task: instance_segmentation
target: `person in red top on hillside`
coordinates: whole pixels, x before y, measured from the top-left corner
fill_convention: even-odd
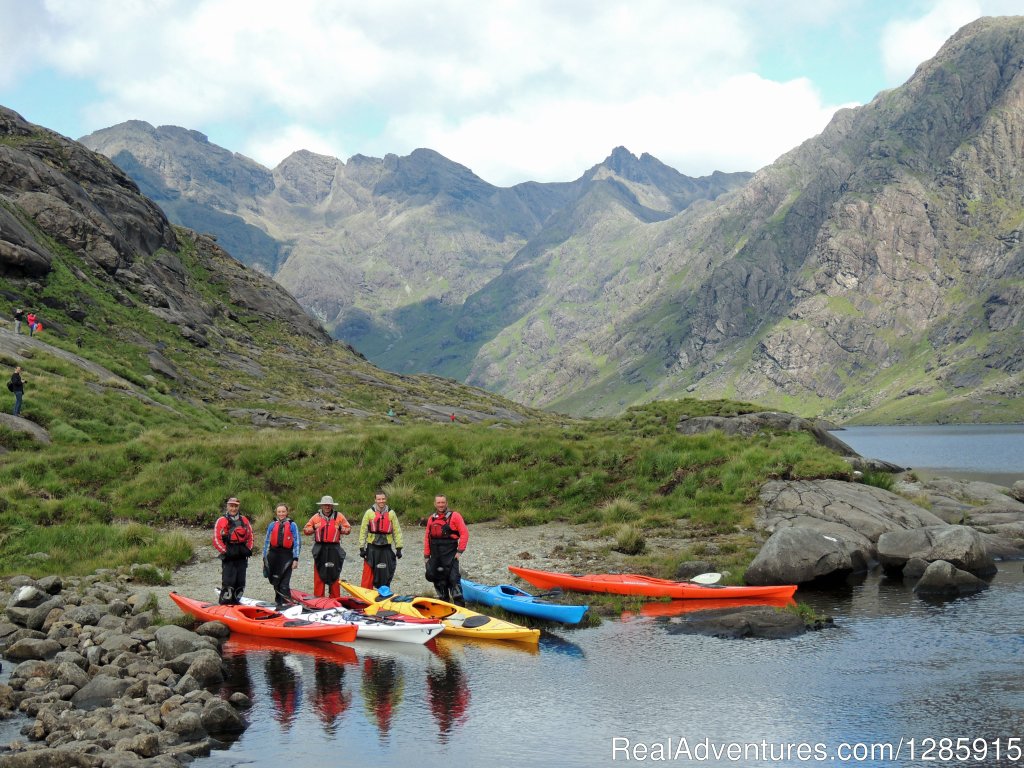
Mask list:
[[[346,554],[340,544],[341,536],[351,534],[351,527],[345,516],[336,510],[337,505],[331,496],[324,495],[319,502],[320,509],[313,515],[303,528],[303,534],[314,536],[314,543],[311,550],[314,567],[314,596],[323,597],[327,591],[330,597],[340,598],[339,579]]]
[[[434,505],[434,513],[428,518],[424,540],[424,556],[426,564],[425,574],[426,580],[432,583],[440,599],[461,606],[465,605],[462,592],[459,558],[468,544],[468,529],[461,514],[457,511],[449,508],[446,495],[436,495]]]
[[[219,603],[224,604],[238,604],[245,588],[247,564],[253,550],[254,542],[253,530],[248,519],[240,513],[240,501],[232,496],[226,503],[226,512],[220,516],[215,524],[213,535],[213,544],[222,562],[222,581]]]

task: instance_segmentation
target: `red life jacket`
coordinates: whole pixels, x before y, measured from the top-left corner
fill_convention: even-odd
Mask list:
[[[377,512],[374,509],[374,515],[368,525],[368,531],[373,534],[379,534],[386,535],[392,533],[392,525],[390,515],[390,509],[386,506],[383,512]]]
[[[339,519],[336,513],[328,517],[321,515],[324,521],[322,524],[314,529],[314,541],[322,543],[339,543],[341,539],[341,527]]]
[[[450,521],[452,510],[447,510],[443,516],[435,512],[428,521],[428,535],[430,539],[459,539],[459,534],[450,527]]]
[[[282,548],[290,550],[293,548],[294,540],[292,533],[292,520],[287,519],[275,521],[271,530],[270,539],[270,548]]]
[[[238,544],[247,544],[247,531],[242,516],[239,515],[233,518],[229,515],[222,515],[227,521],[227,525],[222,534],[222,539],[225,545]]]

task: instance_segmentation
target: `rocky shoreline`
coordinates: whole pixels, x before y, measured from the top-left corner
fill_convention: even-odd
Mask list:
[[[132,766],[175,768],[227,745],[247,726],[243,713],[251,704],[243,694],[235,693],[227,701],[209,689],[224,680],[221,647],[229,632],[218,622],[200,625],[195,633],[175,624],[156,624],[157,597],[149,588],[134,581],[131,571],[106,571],[78,579],[51,576],[37,581],[18,575],[0,586],[0,599],[7,605],[5,621],[0,621],[0,650],[10,671],[6,683],[0,684],[0,719],[28,717],[20,732],[23,738],[0,746],[0,763],[6,768],[126,768]]]

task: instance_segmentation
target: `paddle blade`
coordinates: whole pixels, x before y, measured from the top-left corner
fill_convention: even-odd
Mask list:
[[[697,575],[687,581],[694,583],[706,585],[714,584],[721,580],[723,574],[711,572],[713,573],[706,573]]]

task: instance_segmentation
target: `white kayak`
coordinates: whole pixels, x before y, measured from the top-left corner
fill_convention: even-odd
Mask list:
[[[283,615],[293,618],[301,617],[305,620],[343,625],[355,625],[357,629],[357,639],[368,639],[419,644],[424,644],[439,634],[444,628],[443,623],[413,623],[365,614],[361,612],[341,608],[316,611],[308,611],[299,606],[294,606],[280,611]],[[239,602],[251,605],[274,605],[244,597]]]

